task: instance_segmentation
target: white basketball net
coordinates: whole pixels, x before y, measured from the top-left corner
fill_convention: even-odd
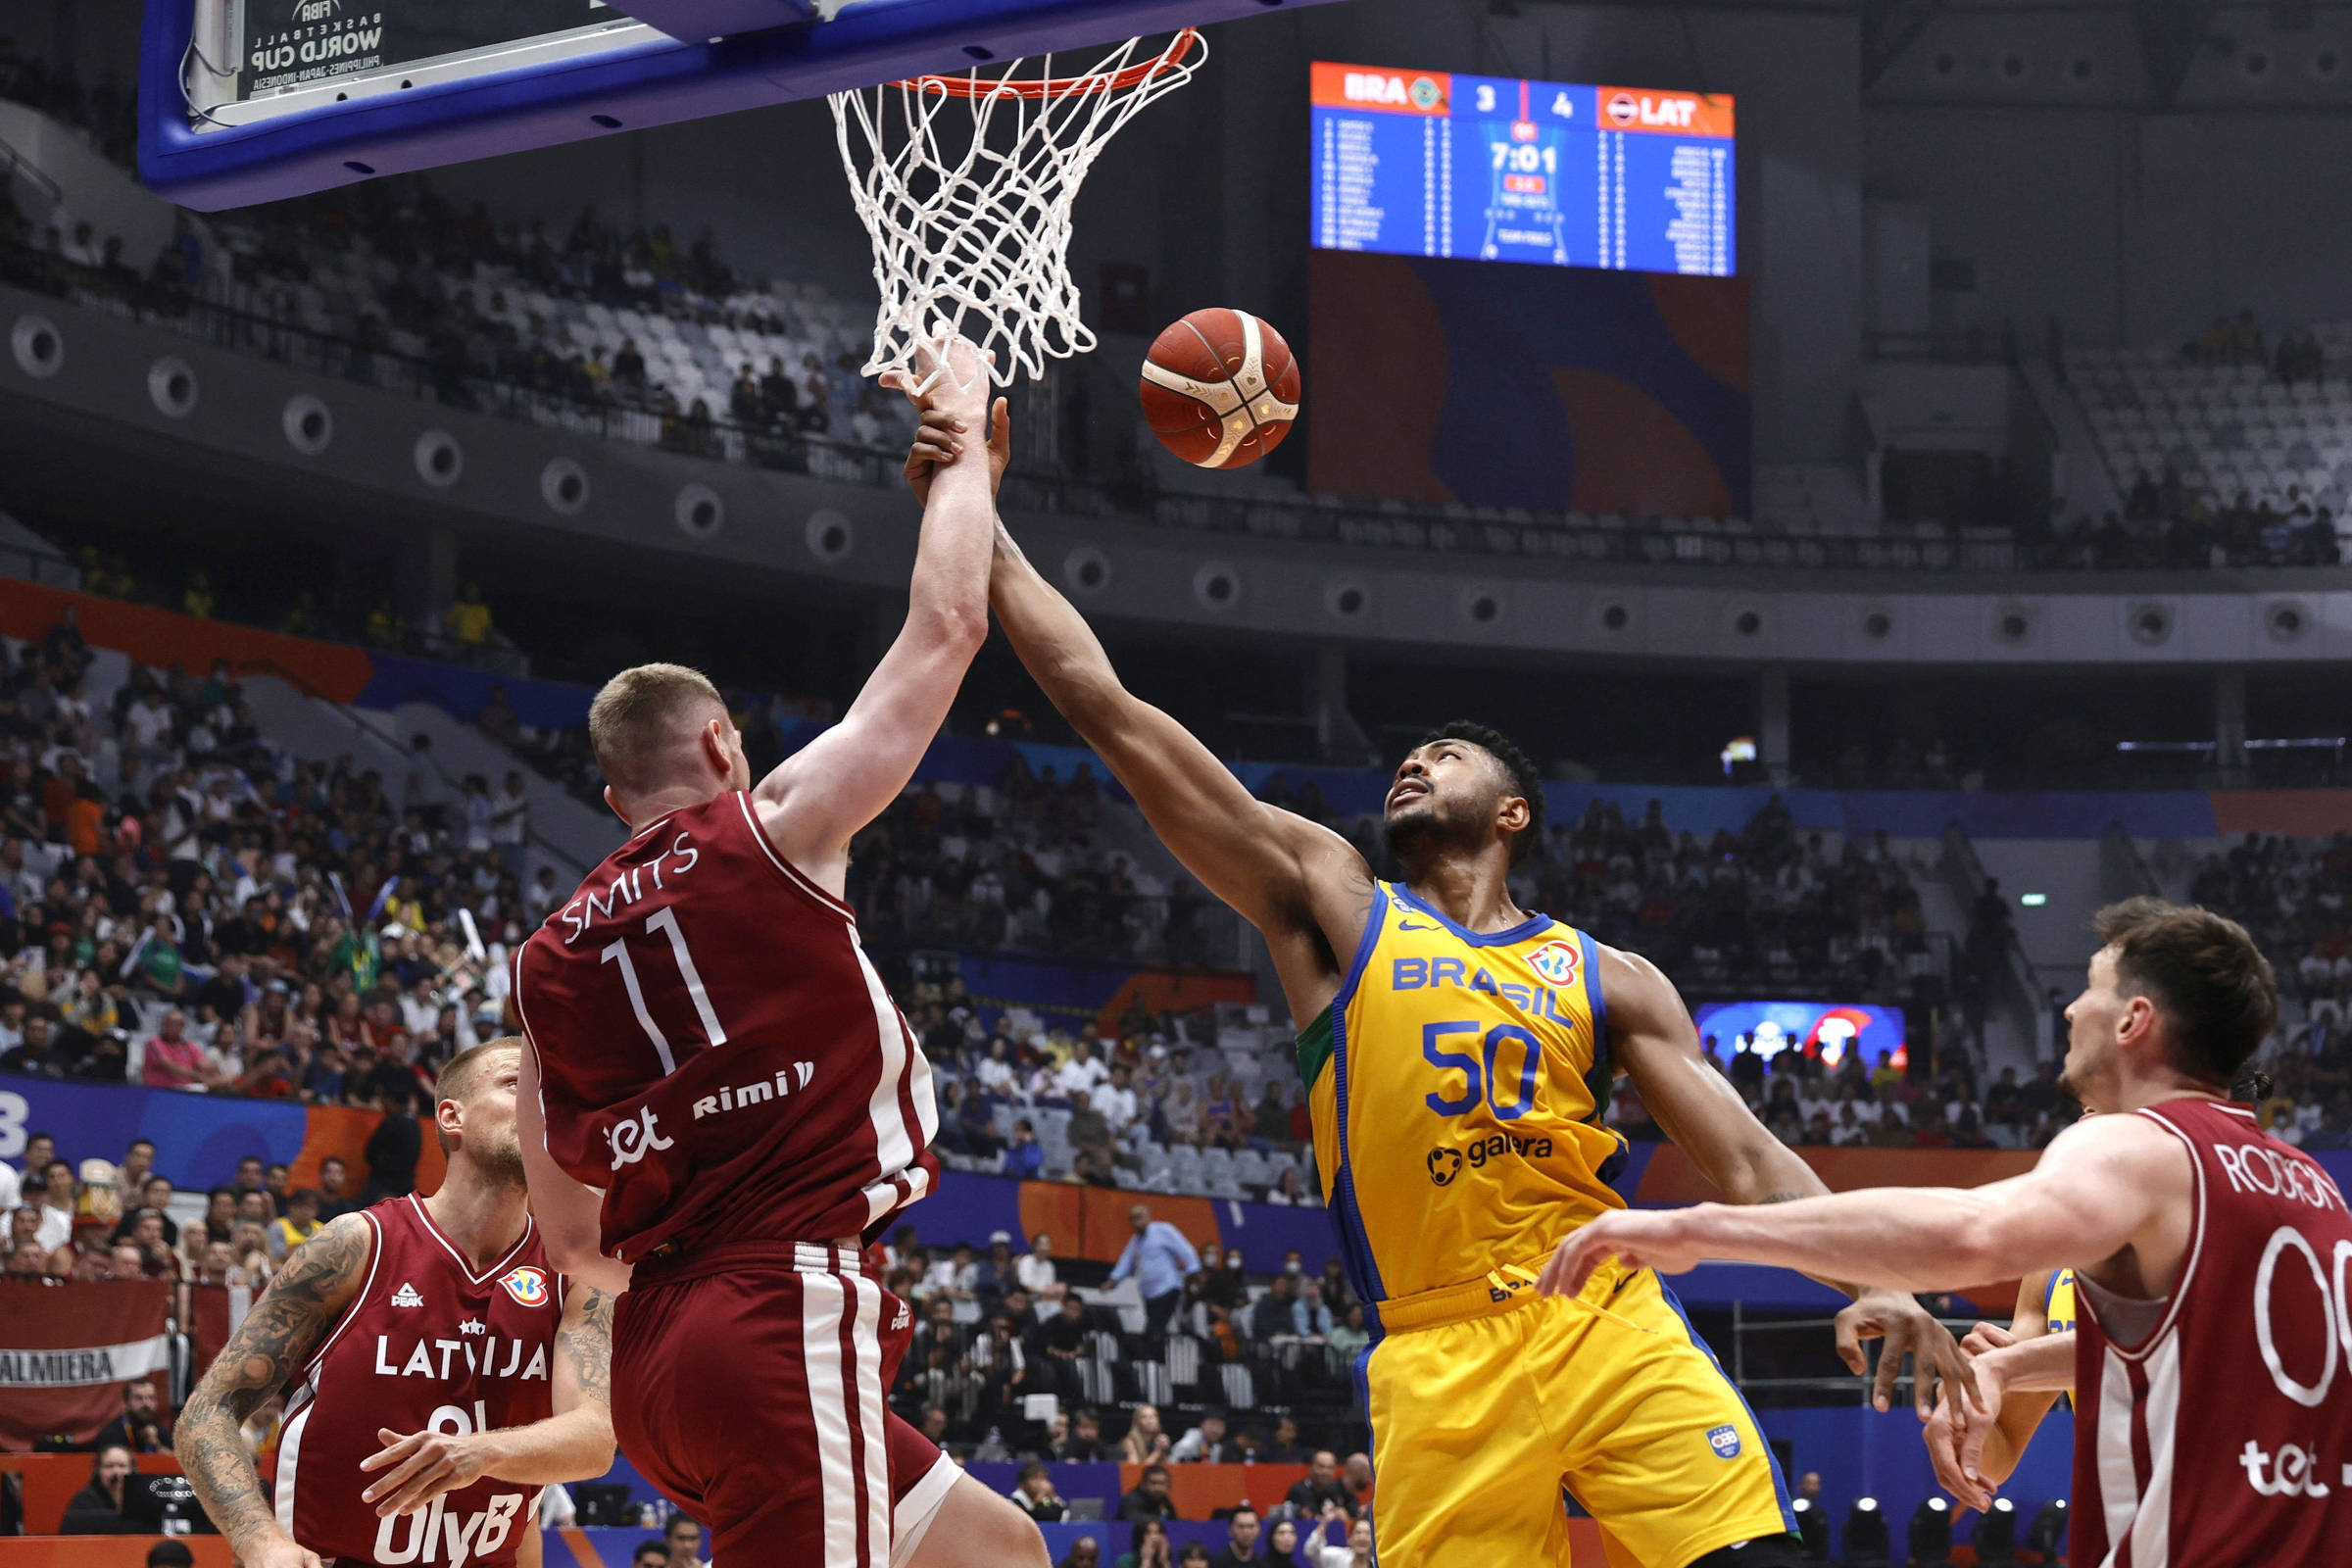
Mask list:
[[[958,332],[995,355],[991,374],[1006,386],[1019,368],[1042,377],[1046,361],[1089,352],[1097,340],[1080,318],[1080,296],[1066,266],[1073,204],[1085,177],[1107,141],[1141,109],[1187,82],[1206,54],[1206,41],[1188,28],[1154,56],[1131,38],[1079,76],[1054,77],[1052,56],[1043,57],[1041,76],[1022,78],[1017,59],[997,74],[918,77],[829,96],[857,211],[872,237],[880,300],[873,350],[862,371],[913,371],[916,348]],[[915,383],[925,391],[947,368],[943,359]]]

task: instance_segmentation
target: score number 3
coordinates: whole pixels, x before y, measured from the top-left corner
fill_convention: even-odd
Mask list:
[[[1466,1079],[1465,1094],[1453,1100],[1433,1092],[1425,1097],[1429,1108],[1443,1116],[1465,1115],[1483,1102],[1498,1121],[1516,1121],[1534,1106],[1542,1047],[1539,1038],[1525,1027],[1504,1023],[1486,1030],[1477,1052],[1444,1050],[1439,1043],[1445,1036],[1458,1034],[1479,1035],[1478,1021],[1446,1021],[1427,1024],[1423,1031],[1423,1056],[1432,1066],[1464,1072]],[[1521,1048],[1522,1057],[1515,1101],[1507,1105],[1497,1102],[1497,1062],[1500,1047],[1513,1042]]]
[[[686,989],[696,1010],[709,1048],[725,1044],[726,1034],[716,1017],[677,921],[675,907],[664,907],[646,918],[646,932],[661,931],[666,936]],[[665,1075],[677,1070],[672,1048],[648,1009],[639,976],[623,941],[616,940],[602,949],[600,962],[618,962],[625,990],[636,1018],[657,1053]]]

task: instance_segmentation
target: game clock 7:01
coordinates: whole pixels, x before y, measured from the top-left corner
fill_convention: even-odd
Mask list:
[[[1321,249],[1727,276],[1735,270],[1734,107],[1729,96],[1319,63],[1312,66],[1312,243]]]

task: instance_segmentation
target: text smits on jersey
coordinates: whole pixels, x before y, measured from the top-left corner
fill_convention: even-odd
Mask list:
[[[649,883],[654,892],[665,891],[670,881],[683,877],[698,864],[702,853],[690,844],[690,834],[679,831],[669,848],[645,864],[616,875],[601,893],[583,892],[558,911],[558,917],[569,928],[563,940],[566,947],[589,933],[600,920],[608,922],[646,897]]]

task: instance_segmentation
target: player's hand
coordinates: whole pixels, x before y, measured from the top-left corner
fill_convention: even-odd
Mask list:
[[[1883,1413],[1891,1408],[1893,1389],[1907,1354],[1913,1361],[1915,1410],[1923,1423],[1931,1418],[1936,1407],[1939,1385],[1960,1387],[1965,1396],[1974,1393],[1967,1376],[1969,1356],[1937,1319],[1907,1293],[1882,1289],[1867,1291],[1837,1315],[1837,1351],[1848,1369],[1860,1376],[1870,1369],[1861,1340],[1884,1338],[1872,1393],[1872,1406]]]
[[[1998,1356],[1974,1361],[1961,1384],[1973,1397],[1956,1405],[1947,1395],[1931,1416],[1926,1434],[1931,1458],[1939,1482],[1965,1506],[1987,1511],[1997,1494],[1998,1487],[1983,1470],[1984,1451],[1997,1425],[2006,1387],[1999,1371]]]
[[[316,1553],[301,1546],[280,1531],[272,1527],[267,1538],[235,1547],[235,1558],[242,1568],[324,1568],[321,1558]]]
[[[2015,1334],[2004,1326],[1988,1322],[1979,1322],[1961,1342],[1962,1348],[1973,1356],[2018,1343]]]
[[[975,424],[988,409],[990,380],[989,369],[995,364],[994,352],[985,352],[959,334],[915,343],[908,371],[885,371],[879,384],[902,391],[920,408],[937,406]],[[919,395],[914,389],[927,381],[931,384]]]
[[[487,1472],[488,1454],[476,1436],[428,1431],[403,1436],[388,1429],[379,1429],[378,1439],[386,1446],[360,1464],[363,1472],[389,1471],[363,1492],[363,1501],[374,1504],[379,1518],[412,1512],[429,1503],[434,1496],[467,1487]]]
[[[1542,1295],[1576,1297],[1601,1263],[1612,1257],[1629,1268],[1651,1267],[1662,1273],[1681,1273],[1694,1267],[1700,1259],[1698,1245],[1689,1239],[1689,1218],[1695,1209],[1621,1210],[1605,1213],[1577,1229],[1559,1245],[1537,1281]]]
[[[962,452],[972,435],[965,422],[958,416],[937,407],[921,406],[918,429],[902,471],[919,505],[927,506],[931,482],[938,468],[951,462]],[[1000,396],[991,410],[987,439],[992,496],[1000,489],[1009,460],[1009,411],[1007,401]]]

